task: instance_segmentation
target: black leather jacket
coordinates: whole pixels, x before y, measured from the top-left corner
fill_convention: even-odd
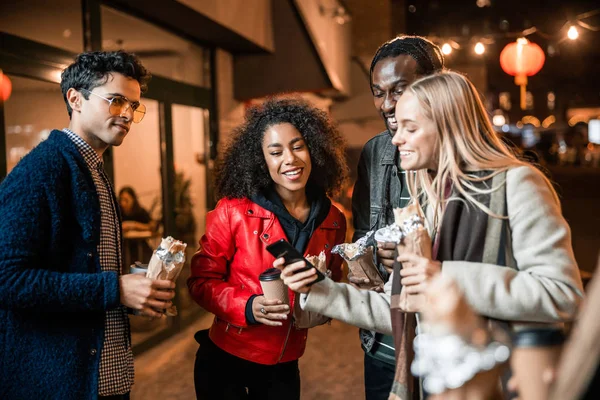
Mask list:
[[[354,188],[352,202],[352,209],[355,232],[353,238],[353,242],[362,237],[369,231],[378,229],[394,222],[393,208],[405,206],[409,199],[408,189],[405,183],[404,173],[398,166],[398,151],[391,141],[393,135],[387,130],[374,137],[365,144],[361,154],[358,166],[358,176]],[[360,334],[362,345],[366,352],[370,351],[373,345],[375,333],[361,329]],[[377,263],[380,272],[386,281],[390,277],[381,264]]]

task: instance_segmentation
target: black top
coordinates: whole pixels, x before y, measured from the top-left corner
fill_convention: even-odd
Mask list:
[[[310,212],[306,222],[303,223],[292,216],[287,210],[281,199],[273,187],[264,192],[259,193],[251,198],[253,202],[267,210],[273,212],[280,223],[288,240],[297,250],[303,254],[314,231],[326,218],[329,212],[331,206],[331,202],[322,189],[309,184],[306,189],[308,201],[310,204]],[[251,309],[253,298],[259,295],[253,295],[249,299],[246,305],[245,315],[249,324],[257,324]]]

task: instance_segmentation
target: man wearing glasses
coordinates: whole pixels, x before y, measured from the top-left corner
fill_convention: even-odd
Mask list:
[[[170,281],[153,281],[141,275],[121,275],[121,228],[120,215],[113,189],[103,169],[102,155],[109,146],[120,146],[132,125],[142,120],[146,108],[139,102],[150,75],[134,55],[120,51],[84,53],[62,72],[61,87],[70,118],[69,128],[56,130],[17,165],[0,186],[0,337],[0,399],[128,399],[133,381],[133,360],[127,308],[134,309],[149,317],[162,317],[161,311],[171,306],[174,286]]]

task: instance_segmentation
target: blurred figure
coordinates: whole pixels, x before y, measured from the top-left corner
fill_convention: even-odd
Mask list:
[[[201,306],[216,315],[208,336],[201,330],[196,337],[200,344],[195,363],[195,386],[198,399],[300,399],[300,377],[297,360],[304,354],[309,327],[324,323],[329,319],[318,316],[304,325],[300,323],[304,313],[296,304],[296,298],[279,280],[278,271],[272,268],[274,258],[266,249],[267,245],[285,239],[301,254],[315,256],[322,254],[334,280],[340,280],[342,259],[331,253],[332,246],[344,242],[346,224],[344,216],[327,197],[341,190],[347,171],[343,155],[343,140],[324,113],[302,101],[287,99],[272,99],[262,105],[248,109],[245,123],[239,128],[216,169],[216,189],[221,199],[214,210],[208,214],[206,232],[200,242],[200,248],[191,260],[191,274],[188,284],[191,296]],[[290,304],[278,299],[266,300],[258,276],[267,270],[279,283]]]
[[[155,221],[151,218],[149,213],[140,205],[136,193],[133,188],[129,186],[124,186],[119,192],[118,198],[122,213],[123,227],[124,232],[133,231],[149,231],[154,232],[157,225]]]
[[[154,251],[147,240],[156,233],[157,223],[151,218],[149,213],[140,205],[136,193],[133,188],[129,186],[124,186],[119,192],[118,198],[122,216],[122,223],[124,234],[124,243],[125,267],[127,267],[135,261],[139,261],[143,263],[148,263]],[[133,231],[146,233],[146,237],[141,237],[131,234]]]

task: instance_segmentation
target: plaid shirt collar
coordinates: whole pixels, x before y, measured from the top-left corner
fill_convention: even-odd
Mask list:
[[[86,163],[90,169],[103,169],[103,160],[89,144],[77,134],[67,128],[64,128],[63,131],[74,143],[83,157]]]

